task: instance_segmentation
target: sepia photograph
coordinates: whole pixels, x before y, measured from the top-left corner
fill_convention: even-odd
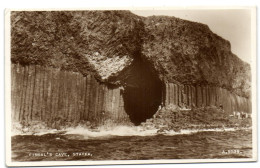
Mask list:
[[[6,89],[6,157],[8,166],[90,165],[124,164],[219,162],[245,162],[257,160],[257,130],[255,66],[256,58],[256,7],[222,8],[198,8],[128,9],[80,9],[6,10],[5,17],[6,53],[5,57]]]

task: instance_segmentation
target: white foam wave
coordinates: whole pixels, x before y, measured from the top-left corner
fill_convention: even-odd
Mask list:
[[[19,123],[18,122],[14,122],[12,125],[11,134],[12,136],[21,135],[42,135],[46,134],[57,133],[61,131],[62,130],[52,129],[47,128],[45,124],[41,123],[33,124],[33,126],[23,126]]]
[[[78,134],[82,135],[86,138],[100,137],[111,136],[149,136],[156,135],[157,133],[157,129],[144,130],[142,127],[136,126],[116,126],[108,128],[101,127],[96,130],[90,130],[79,126],[79,127],[67,129],[65,134]]]
[[[158,129],[147,129],[141,126],[112,126],[108,127],[102,126],[95,129],[90,129],[83,126],[72,127],[61,129],[62,130],[44,128],[43,126],[36,127],[37,129],[30,130],[26,128],[22,129],[20,125],[16,125],[12,130],[12,136],[19,135],[37,135],[52,134],[56,134],[58,133],[68,135],[74,134],[83,136],[84,139],[103,137],[120,136],[152,136],[161,134],[164,135],[170,136],[182,134],[191,134],[200,132],[211,131],[217,132],[242,130],[248,130],[251,128],[225,128],[205,129],[184,129],[177,132],[176,132],[172,130],[160,132]]]
[[[178,132],[172,131],[174,130],[167,131],[163,134],[168,135],[172,135],[187,134],[191,134],[201,132],[218,132],[231,131],[235,131],[239,129],[233,128],[216,128],[214,129],[191,129],[193,130],[185,129],[181,130]]]

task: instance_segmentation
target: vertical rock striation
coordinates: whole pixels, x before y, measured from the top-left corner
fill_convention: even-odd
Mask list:
[[[214,106],[222,107],[229,115],[235,111],[251,112],[251,74],[250,65],[244,62],[231,52],[229,42],[210,31],[207,25],[166,16],[154,16],[145,18],[135,15],[128,11],[27,11],[17,11],[11,13],[11,58],[12,64],[11,73],[12,119],[16,121],[45,121],[51,126],[57,121],[78,123],[82,121],[89,121],[94,123],[101,124],[108,121],[139,124],[152,116],[161,106],[176,105],[183,108]]]
[[[223,107],[224,111],[228,114],[233,114],[234,111],[251,113],[251,103],[250,99],[240,96],[225,89],[218,87],[206,85],[202,86],[197,85],[195,86],[187,85],[183,85],[171,83],[166,83],[166,100],[165,98],[166,105],[175,105],[185,109],[190,109],[196,107],[201,107],[212,106]]]
[[[15,121],[44,121],[51,124],[57,121],[70,122],[90,121],[92,123],[101,124],[103,121],[108,120],[115,123],[130,123],[129,117],[124,109],[124,103],[122,94],[120,92],[120,88],[118,87],[111,88],[104,84],[99,83],[92,75],[83,76],[82,74],[74,72],[62,71],[55,68],[48,68],[35,65],[23,66],[19,64],[12,64],[11,72],[12,71],[11,101],[12,107],[12,119]]]

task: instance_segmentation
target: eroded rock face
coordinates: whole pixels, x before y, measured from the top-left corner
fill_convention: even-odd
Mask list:
[[[230,51],[230,43],[209,30],[208,26],[199,23],[183,20],[173,17],[155,16],[146,18],[137,16],[127,11],[54,11],[52,12],[12,12],[11,21],[12,26],[11,35],[12,39],[11,58],[13,63],[19,63],[25,65],[32,64],[56,67],[62,70],[78,71],[84,75],[92,74],[101,82],[123,85],[125,74],[137,58],[143,60],[150,69],[151,73],[155,74],[163,82],[169,82],[193,85],[210,85],[225,88],[237,94],[248,98],[250,94],[250,85],[251,81],[250,66],[241,60]]]
[[[106,80],[111,76],[117,74],[123,70],[123,69],[131,64],[133,60],[131,57],[124,56],[120,58],[119,56],[114,57],[110,58],[105,56],[99,55],[99,53],[95,53],[94,55],[85,55],[88,60],[90,65],[94,66],[95,69],[102,80]]]
[[[116,76],[116,74],[130,64],[134,56],[140,49],[140,44],[142,39],[139,34],[141,30],[143,22],[137,16],[125,11],[55,11],[51,12],[12,12],[11,21],[12,26],[11,35],[12,39],[11,58],[13,63],[20,63],[24,65],[35,64],[49,66],[72,71],[80,72],[85,75],[92,73],[97,78],[102,81],[107,81],[109,77]]]
[[[177,107],[185,111],[197,108],[212,107],[221,108],[225,111],[225,115],[228,116],[238,112],[251,114],[251,103],[249,99],[239,96],[219,87],[201,86],[183,85],[171,83],[164,83],[159,80],[158,76],[154,75],[143,60],[135,60],[131,66],[125,70],[124,74],[124,87],[111,87],[107,84],[101,84],[91,75],[84,76],[80,73],[61,70],[54,68],[35,65],[24,66],[19,64],[12,64],[11,69],[11,107],[12,121],[16,121],[31,124],[32,121],[41,122],[45,122],[49,127],[56,128],[62,126],[70,126],[79,124],[96,125],[125,124],[130,125],[135,124],[137,125],[153,117],[156,112],[166,112],[162,121],[167,120],[168,115],[173,114],[170,118],[174,117],[174,113],[167,111],[168,108]],[[162,107],[166,109],[161,111]],[[209,111],[209,116],[212,111]]]
[[[240,95],[249,97],[250,89],[250,66],[241,60],[235,55],[231,53],[230,44],[228,41],[211,32],[207,25],[202,24],[179,19],[174,17],[158,16],[154,16],[144,19],[145,25],[146,36],[144,40],[142,53],[158,72],[161,78],[169,82],[179,82],[183,84],[205,84],[219,86],[235,92]]]

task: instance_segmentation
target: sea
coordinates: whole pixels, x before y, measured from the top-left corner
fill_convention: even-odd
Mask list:
[[[83,161],[92,160],[96,161],[119,160],[149,160],[172,159],[212,159],[235,158],[252,158],[252,128],[238,129],[233,128],[213,129],[189,130],[182,130],[179,132],[170,131],[159,134],[157,130],[143,130],[143,128],[138,126],[119,126],[111,128],[100,128],[95,130],[91,130],[83,127],[68,128],[64,130],[49,130],[36,133],[21,133],[13,134],[11,139],[12,161]]]

